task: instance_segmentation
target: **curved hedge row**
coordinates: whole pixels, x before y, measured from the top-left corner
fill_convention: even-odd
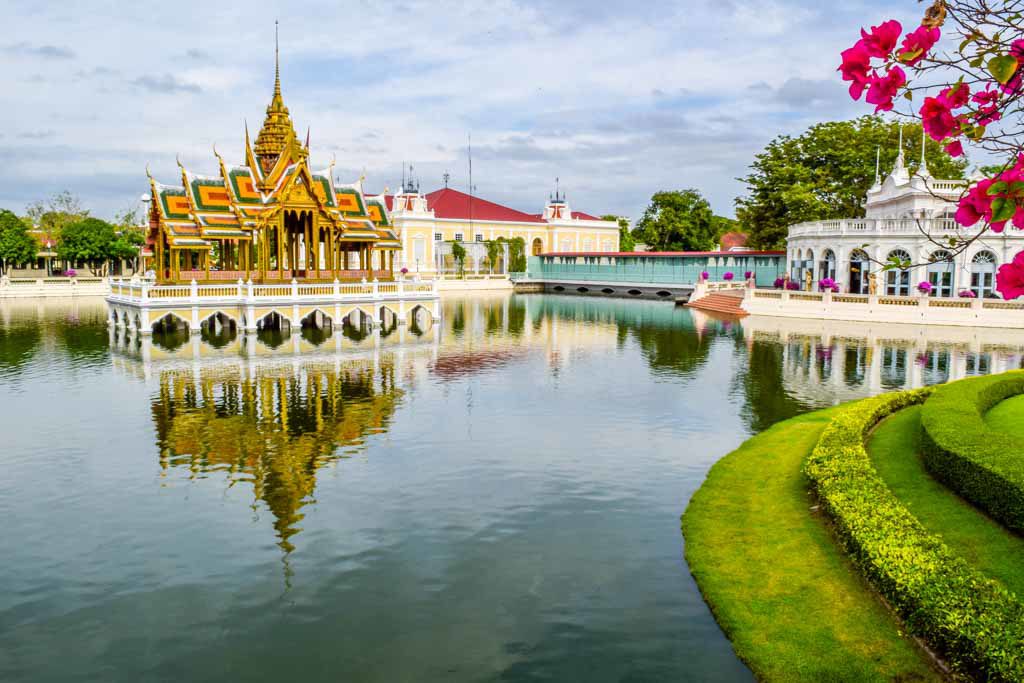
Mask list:
[[[976,571],[935,536],[931,535],[894,495],[874,470],[864,446],[865,435],[883,418],[903,408],[925,401],[930,389],[884,395],[858,403],[836,416],[825,430],[804,468],[824,508],[834,521],[840,538],[857,565],[904,619],[910,631],[934,647],[959,671],[986,680],[1024,681],[1024,605],[1000,585]]]
[[[1001,401],[1024,392],[1024,371],[1013,372],[964,380],[939,387],[923,406],[921,419],[923,428],[922,453],[924,464],[933,476],[962,497],[970,501],[1014,531],[1024,531],[1024,446],[1007,434],[993,430],[985,423],[984,413]]]

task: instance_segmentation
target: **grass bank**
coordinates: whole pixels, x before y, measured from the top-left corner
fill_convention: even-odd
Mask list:
[[[893,492],[929,532],[941,537],[948,546],[975,568],[990,577],[998,580],[1019,597],[1024,597],[1024,540],[984,514],[931,477],[925,468],[919,454],[920,426],[920,405],[900,411],[882,422],[868,440],[868,453],[878,473]],[[1021,427],[1024,435],[1024,404],[1019,397],[1003,403],[1017,402]],[[1002,403],[991,412],[1002,408]]]
[[[997,404],[985,414],[985,421],[991,429],[1005,433],[1018,439],[1024,440],[1024,395],[1007,399]]]
[[[753,438],[715,464],[688,507],[682,521],[688,564],[705,598],[736,651],[761,680],[795,681],[940,680],[924,654],[900,632],[898,624],[845,558],[822,519],[810,512],[812,502],[800,467],[836,410],[832,409],[808,414],[779,424]]]

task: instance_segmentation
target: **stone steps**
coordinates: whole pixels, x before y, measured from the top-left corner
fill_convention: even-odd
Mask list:
[[[687,303],[686,306],[702,310],[716,312],[738,317],[742,317],[749,314],[742,308],[742,291],[738,295],[731,292],[711,293],[695,301]]]

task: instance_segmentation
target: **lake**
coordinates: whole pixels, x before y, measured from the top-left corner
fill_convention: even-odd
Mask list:
[[[712,464],[752,434],[798,413],[875,392],[1020,366],[1024,340],[975,330],[927,331],[854,325],[832,329],[817,321],[719,320],[666,303],[547,295],[484,295],[443,299],[443,320],[433,327],[258,337],[165,335],[143,340],[109,332],[102,300],[0,301],[0,518],[0,681],[222,681],[226,680],[479,681],[574,680],[599,681],[752,680],[705,606],[685,565],[678,519]]]

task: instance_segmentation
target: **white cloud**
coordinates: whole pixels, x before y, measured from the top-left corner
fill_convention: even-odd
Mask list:
[[[439,186],[446,169],[456,187],[465,186],[466,136],[471,130],[478,153],[473,176],[481,194],[525,210],[538,211],[557,175],[570,190],[570,201],[581,210],[639,215],[653,191],[690,186],[702,189],[718,212],[730,214],[742,173],[754,154],[773,136],[854,111],[831,87],[839,50],[856,38],[858,26],[886,17],[887,11],[867,5],[835,7],[824,17],[813,2],[757,1],[652,2],[636,7],[571,0],[498,0],[490,3],[409,1],[393,4],[288,2],[204,3],[186,0],[180,3],[120,6],[115,14],[107,3],[80,2],[72,19],[61,6],[17,1],[8,13],[9,34],[18,36],[0,55],[19,68],[0,71],[0,86],[19,107],[10,111],[0,152],[8,160],[0,174],[0,204],[18,210],[42,194],[70,188],[100,214],[111,214],[136,197],[145,186],[144,165],[169,182],[177,178],[176,153],[198,172],[214,172],[213,142],[227,159],[242,159],[243,119],[254,136],[262,120],[273,79],[273,16],[281,17],[282,84],[299,135],[311,128],[314,162],[325,166],[336,154],[339,172],[367,172],[370,187],[397,186],[403,161],[414,164],[426,190]]]

